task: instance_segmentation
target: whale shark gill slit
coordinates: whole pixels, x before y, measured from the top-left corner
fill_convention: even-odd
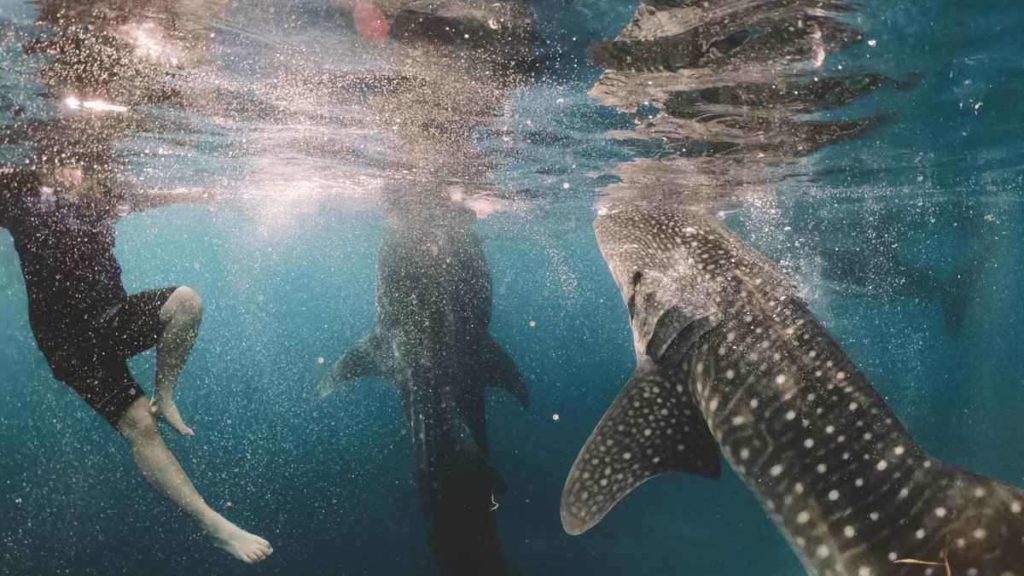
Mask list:
[[[640,270],[634,273],[632,280],[632,289],[627,304],[628,313],[631,319],[635,317],[636,311],[636,295],[637,289],[643,278],[643,274]]]
[[[698,339],[713,328],[713,320],[707,315],[693,320],[692,315],[679,307],[672,307],[659,317],[647,346],[646,354],[658,364],[675,365],[682,361],[684,355],[692,350]]]
[[[596,427],[574,463],[563,491],[562,523],[569,534],[580,534],[598,523],[621,499],[646,480],[665,472],[688,472],[715,479],[721,475],[721,462],[716,444],[688,388],[680,385],[674,387],[661,369],[648,359],[644,359]]]

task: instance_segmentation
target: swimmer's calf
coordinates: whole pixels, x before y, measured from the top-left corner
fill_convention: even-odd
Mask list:
[[[255,563],[266,559],[273,551],[269,542],[236,526],[211,508],[197,491],[161,437],[154,417],[149,408],[149,401],[144,397],[139,397],[128,409],[117,425],[118,432],[130,443],[133,457],[142,474],[155,490],[190,515],[211,538],[216,545],[243,562]]]
[[[157,362],[153,396],[150,406],[152,414],[162,418],[177,432],[185,436],[194,436],[193,430],[185,424],[174,401],[174,393],[178,378],[196,340],[203,313],[203,303],[198,293],[185,285],[175,290],[159,310],[159,318],[162,328],[156,347]]]

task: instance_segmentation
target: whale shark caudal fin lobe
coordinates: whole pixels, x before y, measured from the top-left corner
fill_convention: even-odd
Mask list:
[[[489,336],[481,343],[479,371],[482,379],[489,386],[504,389],[515,397],[524,407],[528,407],[530,403],[528,390],[525,381],[516,366],[514,361],[498,342]]]
[[[561,515],[563,526],[568,533],[575,535],[586,531],[595,525],[626,495],[649,478],[665,472],[688,472],[715,479],[721,475],[721,461],[716,444],[688,387],[681,384],[673,385],[654,362],[645,358],[594,430],[579,454],[569,474],[562,494]],[[675,382],[683,382],[682,377],[676,377]]]
[[[345,353],[333,366],[321,381],[318,390],[321,398],[334,392],[344,384],[363,378],[388,376],[391,371],[391,356],[386,339],[382,337],[379,331],[375,330],[365,338],[353,349]]]

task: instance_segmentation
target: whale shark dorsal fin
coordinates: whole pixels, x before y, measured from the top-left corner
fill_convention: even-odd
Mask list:
[[[391,372],[391,354],[387,339],[382,336],[378,330],[374,330],[370,335],[365,338],[354,348],[343,355],[333,366],[320,383],[319,388],[320,397],[324,397],[336,391],[345,384],[363,378],[388,376]]]
[[[481,344],[481,359],[478,368],[487,385],[492,387],[504,389],[511,394],[525,407],[529,406],[529,393],[525,382],[514,361],[498,342],[489,336]]]
[[[569,534],[579,534],[594,526],[623,498],[640,484],[656,475],[667,472],[688,472],[715,479],[721,475],[721,463],[717,447],[682,375],[670,381],[653,361],[645,358],[601,420],[580,452],[570,472],[562,494],[561,511],[563,526]]]

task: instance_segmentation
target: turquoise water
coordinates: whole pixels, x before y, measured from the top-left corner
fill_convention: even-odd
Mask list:
[[[358,187],[367,168],[348,157],[335,172],[328,158],[269,138],[264,124],[219,123],[192,109],[170,135],[155,129],[124,146],[131,154],[148,137],[179,150],[134,160],[137,180],[156,187],[208,187],[221,193],[212,199],[129,214],[117,223],[117,252],[128,292],[186,283],[202,294],[207,307],[199,339],[181,381],[179,405],[198,435],[168,442],[211,505],[274,542],[275,554],[259,567],[242,566],[218,551],[139,479],[121,439],[51,375],[29,329],[24,288],[11,238],[0,232],[0,455],[0,574],[432,574],[435,570],[414,483],[410,441],[396,391],[384,380],[365,381],[323,400],[314,388],[332,362],[373,327],[376,253],[385,232],[379,205]],[[877,46],[856,45],[828,62],[911,80],[910,89],[882,89],[831,115],[880,115],[879,127],[801,160],[802,176],[773,184],[768,195],[722,208],[726,224],[796,279],[813,312],[853,358],[919,442],[940,459],[1012,484],[1024,484],[1024,436],[1018,420],[1023,403],[1024,261],[1017,250],[1024,231],[1019,133],[1024,13],[1013,2],[930,2],[880,2],[858,11],[859,27]],[[593,236],[594,203],[617,163],[652,152],[642,144],[605,140],[605,131],[632,126],[626,117],[586,99],[601,70],[586,61],[586,46],[617,34],[634,9],[578,0],[534,6],[551,56],[535,83],[513,91],[507,113],[511,141],[484,134],[477,143],[504,160],[486,186],[510,191],[517,208],[476,222],[494,281],[491,332],[514,358],[531,391],[532,405],[524,410],[507,394],[489,393],[490,462],[509,487],[496,514],[511,574],[801,574],[801,565],[741,481],[728,470],[718,482],[672,475],[642,486],[593,530],[578,538],[564,534],[557,514],[562,483],[583,441],[635,367],[627,314]],[[249,70],[283,65],[260,62],[291,36],[297,45],[316,45],[323,35],[322,8],[288,5],[300,15],[268,28],[266,6],[232,7],[230,21],[260,31],[251,36],[227,34],[214,56],[235,85]],[[11,31],[0,58],[27,72],[0,80],[4,98],[46,109],[20,80],[35,73],[15,48],[21,37]],[[8,31],[33,21],[33,6],[0,3],[0,19]],[[151,352],[131,361],[137,378],[149,390],[154,362]],[[310,66],[345,63],[327,47],[301,63]],[[284,194],[305,177],[316,182],[316,195]],[[237,145],[240,137],[266,138],[256,151]]]

